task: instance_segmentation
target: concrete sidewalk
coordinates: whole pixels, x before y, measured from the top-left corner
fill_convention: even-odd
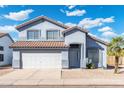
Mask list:
[[[8,79],[10,80],[0,80],[0,86],[4,85],[5,87],[5,85],[8,86],[106,86],[104,85],[109,86],[124,86],[124,80],[119,80],[121,79],[116,80],[104,79],[91,79],[93,80],[87,79],[47,79],[47,80],[45,79],[41,80],[37,79],[33,80],[35,79],[26,80],[28,79],[21,79],[17,80],[13,79],[12,80]]]

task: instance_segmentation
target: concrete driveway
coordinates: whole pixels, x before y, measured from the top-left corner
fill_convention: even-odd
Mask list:
[[[10,73],[0,77],[0,79],[60,79],[61,77],[61,70],[57,69],[18,69]]]
[[[61,78],[61,70],[57,69],[18,69],[12,72],[7,74],[0,77],[0,85],[38,85],[36,84],[40,83],[40,81],[45,80],[60,80]]]
[[[91,70],[85,69],[66,69],[62,70],[58,69],[16,69],[18,70],[14,70],[14,71],[2,76],[0,76],[0,87],[5,85],[6,86],[21,86],[22,88],[22,84],[24,86],[32,86],[34,87],[43,86],[50,87],[48,86],[54,87],[63,86],[61,87],[69,86],[67,87],[72,86],[84,87],[99,86],[123,86],[124,88],[124,69],[121,69],[120,74],[113,74],[113,69],[106,70],[102,69],[89,69]]]

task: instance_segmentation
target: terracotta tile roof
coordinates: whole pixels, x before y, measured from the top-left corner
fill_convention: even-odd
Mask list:
[[[0,31],[0,37],[2,37],[8,34],[6,33],[1,33]]]
[[[65,45],[63,41],[18,41],[14,43],[9,47],[12,48],[67,48],[69,47]]]

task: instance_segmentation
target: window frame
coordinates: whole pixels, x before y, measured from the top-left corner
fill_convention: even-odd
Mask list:
[[[52,30],[47,30],[46,33],[46,39],[49,40],[56,40],[60,38],[60,30],[56,29],[50,29]],[[57,34],[57,38],[55,38],[55,34],[52,34],[52,37],[50,38],[49,39],[48,32],[53,32],[53,33],[57,32],[58,36]]]
[[[0,62],[3,62],[4,60],[4,54],[0,54]]]
[[[27,30],[27,39],[30,40],[36,40],[40,39],[41,35],[41,30],[35,29],[32,30],[31,28],[31,30]],[[33,34],[33,38],[29,38],[29,33],[32,32]],[[36,39],[35,34],[36,36],[35,32],[39,33],[38,34],[38,37]]]
[[[97,48],[87,48],[87,56],[89,59],[89,52],[90,54],[95,51],[96,53],[97,54],[98,54],[97,58],[94,58],[98,60],[98,64],[99,62],[99,58],[100,60],[99,55],[99,49]],[[93,55],[93,56],[97,57],[94,55]]]
[[[2,46],[0,46],[0,51],[4,51],[4,47]],[[2,49],[1,50],[1,48],[2,48]]]

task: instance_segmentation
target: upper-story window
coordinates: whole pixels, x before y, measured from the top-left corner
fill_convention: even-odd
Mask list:
[[[52,38],[52,40],[55,39],[59,39],[60,34],[58,30],[48,30],[47,33],[47,39],[51,40]]]
[[[27,39],[40,39],[40,36],[41,34],[39,30],[28,30],[27,33]]]
[[[0,51],[3,51],[4,49],[4,47],[2,46],[0,46]]]

